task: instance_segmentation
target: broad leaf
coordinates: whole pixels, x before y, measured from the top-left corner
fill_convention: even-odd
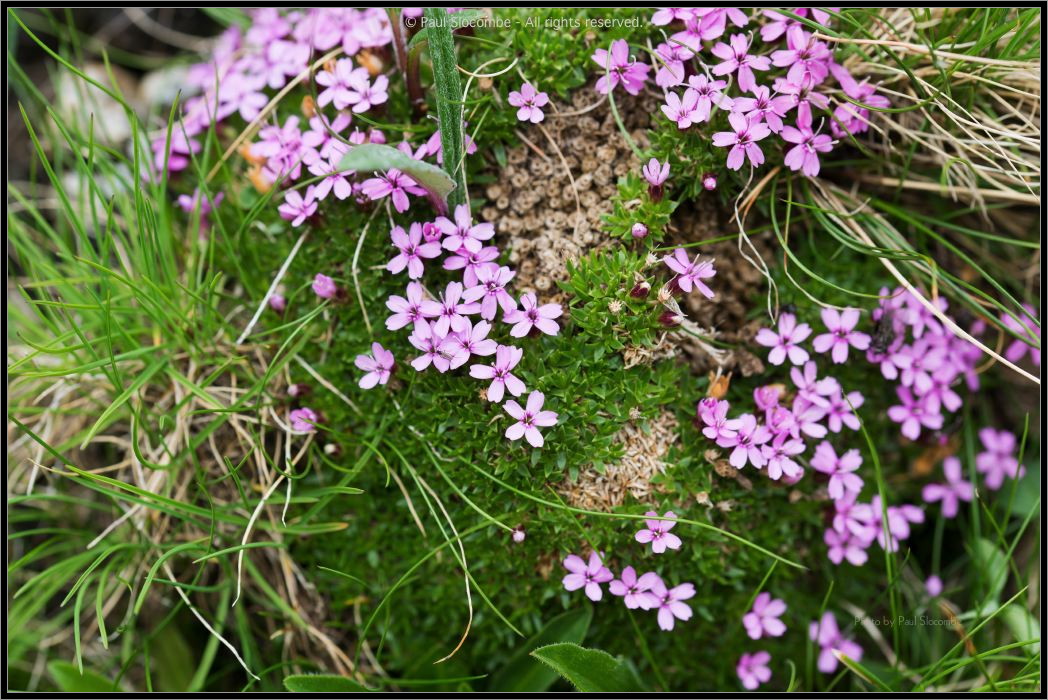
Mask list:
[[[349,678],[342,676],[325,674],[290,675],[284,679],[284,685],[290,692],[310,692],[317,693],[330,692],[334,693],[361,692],[368,692],[367,688]]]
[[[123,688],[117,685],[111,680],[89,669],[85,669],[82,674],[76,665],[65,661],[55,660],[48,664],[48,671],[60,691],[74,693],[100,693],[111,694],[115,692],[125,692]]]
[[[397,169],[409,176],[429,193],[435,204],[439,202],[440,206],[446,206],[447,197],[455,188],[455,183],[444,170],[432,164],[416,159],[394,148],[378,144],[364,144],[352,147],[340,160],[340,170],[382,172],[392,169]]]
[[[582,692],[642,692],[641,683],[629,666],[604,651],[593,649],[587,649],[575,644],[561,643],[540,647],[530,654],[548,665]]]
[[[506,664],[491,678],[490,689],[496,692],[542,692],[547,690],[557,678],[557,673],[553,669],[530,656],[531,652],[540,647],[560,642],[581,643],[584,639],[592,618],[593,611],[590,605],[581,608],[570,610],[553,618],[536,634],[521,645]]]
[[[1006,606],[1000,615],[1011,632],[1017,642],[1029,640],[1040,640],[1040,627],[1039,622],[1027,609],[1016,603],[1012,603]],[[1040,642],[1032,642],[1022,648],[1025,653],[1032,655],[1040,652]]]

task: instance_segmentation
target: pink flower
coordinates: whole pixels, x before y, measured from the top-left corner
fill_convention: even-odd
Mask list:
[[[778,67],[790,67],[786,77],[789,82],[800,85],[815,85],[821,83],[829,73],[828,63],[831,59],[830,50],[824,42],[818,40],[798,24],[794,24],[787,31],[787,49],[774,51],[771,55],[772,64]]]
[[[756,417],[751,414],[742,414],[738,418],[727,421],[726,426],[736,431],[735,437],[718,444],[726,448],[733,448],[728,462],[737,469],[741,469],[748,462],[758,469],[762,468],[768,460],[760,447],[773,438],[770,430],[765,426],[757,423]]]
[[[852,640],[844,638],[840,632],[835,618],[832,612],[826,611],[820,621],[810,623],[809,630],[809,638],[813,641],[817,642],[821,649],[816,666],[820,672],[829,674],[837,670],[838,660],[833,652],[838,652],[852,660],[857,661],[861,660],[863,653],[862,648]]]
[[[317,212],[316,190],[315,186],[311,185],[306,188],[305,195],[296,190],[290,190],[286,192],[284,202],[278,208],[279,215],[284,219],[290,221],[293,227],[299,226]]]
[[[376,201],[388,196],[392,199],[396,211],[403,213],[409,208],[408,194],[422,196],[426,195],[426,190],[419,186],[413,179],[394,168],[376,177],[365,180],[361,185],[361,192],[371,200]]]
[[[847,360],[849,345],[857,350],[867,350],[870,345],[870,336],[864,333],[853,331],[861,316],[857,309],[847,309],[840,311],[830,308],[824,308],[821,313],[822,321],[829,332],[815,337],[813,341],[813,349],[817,352],[822,353],[830,351],[833,362],[839,364],[843,363]]]
[[[750,40],[745,34],[734,34],[730,39],[730,45],[719,41],[710,51],[723,61],[712,68],[712,74],[719,76],[737,73],[737,77],[739,89],[745,92],[753,90],[757,85],[753,70],[767,71],[770,67],[769,57],[763,56],[755,56],[748,53],[750,46]]]
[[[930,575],[925,582],[925,592],[931,597],[937,597],[943,592],[943,583],[940,577],[936,575]]]
[[[571,573],[564,576],[562,582],[566,590],[573,591],[584,588],[588,598],[595,602],[601,600],[603,592],[599,584],[611,581],[614,577],[610,570],[604,566],[600,555],[596,552],[590,553],[588,564],[575,554],[568,555],[563,562],[564,567]]]
[[[659,43],[655,49],[659,60],[655,80],[656,84],[664,90],[683,83],[686,72],[684,61],[690,60],[694,56],[694,52],[688,47],[675,43]]]
[[[445,351],[451,353],[449,369],[455,369],[466,363],[472,355],[485,356],[495,354],[498,345],[495,340],[486,338],[491,328],[491,324],[485,321],[480,321],[475,325],[467,318],[458,332],[447,337],[445,345]]]
[[[812,177],[817,176],[820,170],[820,163],[818,153],[827,153],[831,151],[834,143],[830,136],[813,132],[811,128],[811,115],[810,108],[798,108],[797,127],[786,126],[782,128],[781,136],[785,141],[797,144],[788,151],[784,159],[784,165],[795,171],[801,170],[805,176]]]
[[[270,308],[277,313],[283,313],[286,308],[286,300],[284,296],[278,293],[274,293],[268,297],[267,302]]]
[[[636,222],[631,228],[631,234],[634,239],[641,239],[647,237],[649,230],[647,226],[640,222]]]
[[[751,122],[740,113],[732,112],[729,116],[729,123],[734,131],[720,132],[713,134],[712,143],[718,147],[731,147],[726,162],[727,167],[732,170],[739,170],[747,158],[753,167],[761,165],[765,161],[763,152],[756,142],[766,137],[771,133],[770,129],[766,124],[759,122]]]
[[[333,71],[322,70],[317,72],[315,76],[316,83],[324,88],[318,95],[316,103],[318,107],[324,107],[331,103],[337,110],[342,110],[354,103],[351,88],[355,76],[366,81],[368,76],[368,70],[362,67],[353,68],[353,62],[349,57],[336,60]]]
[[[705,74],[692,75],[688,80],[689,87],[686,93],[694,93],[696,100],[696,112],[693,122],[698,123],[705,122],[709,120],[713,105],[723,109],[732,109],[734,104],[732,99],[723,94],[722,90],[727,86],[726,81],[718,80],[709,80]]]
[[[750,121],[763,120],[774,134],[783,130],[783,118],[793,106],[793,98],[788,95],[779,95],[772,97],[767,86],[757,86],[753,91],[754,97],[739,97],[734,99],[732,108],[743,114]]]
[[[683,22],[695,18],[694,8],[661,8],[655,12],[651,19],[652,24],[659,26],[664,26],[677,21]]]
[[[664,553],[667,548],[676,550],[680,548],[682,543],[679,537],[669,532],[676,524],[673,520],[655,520],[649,519],[645,521],[647,528],[639,530],[635,535],[636,541],[643,544],[651,543],[653,553],[658,554]],[[657,518],[658,514],[653,511],[649,511],[644,514],[649,518]],[[671,511],[667,511],[663,517],[675,519],[675,514]]]
[[[608,94],[620,84],[630,95],[638,95],[643,88],[650,66],[644,63],[631,59],[629,53],[629,46],[626,40],[620,39],[612,42],[610,51],[602,48],[596,50],[591,58],[606,72],[597,82],[595,88],[599,94]]]
[[[954,518],[957,514],[960,501],[970,502],[975,494],[972,484],[964,480],[960,460],[954,456],[948,456],[943,463],[943,470],[947,483],[934,483],[925,485],[922,491],[922,499],[927,503],[941,501],[941,511],[944,518]]]
[[[658,601],[650,591],[661,579],[655,572],[648,572],[638,577],[635,570],[632,566],[628,566],[623,569],[620,579],[612,580],[609,585],[609,592],[617,596],[623,596],[626,608],[648,610],[658,605]]]
[[[315,276],[311,286],[315,294],[322,299],[330,299],[336,296],[338,292],[338,288],[334,281],[329,277],[318,272]]]
[[[887,412],[891,420],[901,424],[900,433],[911,440],[915,440],[919,437],[922,427],[934,430],[942,428],[944,420],[940,412],[931,410],[926,397],[915,398],[908,387],[897,386],[895,390],[902,404],[890,406]]]
[[[768,476],[773,480],[778,480],[784,476],[787,480],[798,479],[803,473],[803,469],[792,459],[806,450],[803,441],[790,435],[786,432],[782,432],[774,436],[771,442],[762,446],[762,452],[766,460],[768,469]]]
[[[328,121],[325,117],[318,115],[309,120],[310,130],[302,132],[301,140],[303,147],[310,152],[304,159],[306,163],[319,159],[327,159],[336,163],[349,148],[346,144],[332,134],[342,134],[351,123],[351,117],[346,113],[340,113],[332,120]]]
[[[1012,362],[1019,362],[1025,354],[1029,353],[1031,362],[1036,366],[1040,366],[1040,347],[1041,326],[1036,310],[1028,304],[1023,304],[1025,313],[1019,315],[1018,319],[1009,314],[1002,314],[1001,319],[1002,323],[1019,337],[1011,342],[1005,351],[1005,357]]]
[[[406,298],[395,295],[391,295],[386,302],[387,307],[395,313],[386,319],[386,327],[390,330],[398,330],[406,326],[410,323],[416,325],[426,323],[422,309],[424,298],[422,285],[418,282],[411,282],[407,285]]]
[[[367,72],[354,71],[350,78],[346,94],[352,107],[352,113],[362,113],[379,104],[385,103],[388,99],[388,78],[384,75],[379,75],[372,84],[369,80]]]
[[[818,379],[815,361],[809,360],[804,364],[803,368],[791,368],[790,377],[798,391],[795,406],[799,401],[802,406],[812,404],[824,408],[828,408],[830,404],[829,397],[840,390],[840,386],[836,379],[829,377]]]
[[[893,552],[898,550],[900,541],[908,539],[911,533],[910,524],[924,522],[924,513],[919,507],[907,504],[883,507],[880,496],[874,496],[869,504],[856,504],[853,509],[858,520],[866,523],[870,532],[874,533],[878,543],[882,548]],[[886,511],[887,517],[887,528],[884,527],[885,521],[884,516]]]
[[[482,242],[490,239],[495,235],[494,226],[490,223],[473,224],[468,205],[461,204],[456,207],[454,215],[454,222],[443,216],[436,219],[435,223],[445,235],[442,244],[445,249],[452,251],[457,251],[463,248],[471,252],[479,252],[482,246]]]
[[[705,296],[711,299],[715,296],[714,292],[702,281],[716,276],[716,271],[712,260],[707,260],[700,262],[698,253],[694,260],[689,260],[686,250],[678,247],[671,256],[666,256],[662,259],[668,267],[678,275],[675,279],[676,284],[686,293],[691,291],[693,286]]]
[[[704,188],[708,191],[714,191],[717,187],[717,178],[712,174],[705,174],[702,178],[702,183]]]
[[[642,174],[651,187],[660,187],[665,183],[669,176],[670,172],[670,165],[668,161],[661,164],[656,158],[651,158],[647,164],[642,169]]]
[[[421,372],[431,365],[444,374],[450,367],[450,351],[446,345],[446,336],[436,332],[434,324],[428,322],[416,323],[413,332],[408,338],[409,342],[423,354],[411,361],[411,366],[417,371]]]
[[[542,447],[544,443],[543,437],[537,427],[547,427],[556,425],[558,414],[554,412],[541,410],[544,402],[544,393],[534,390],[529,396],[525,408],[521,408],[515,400],[508,400],[504,405],[504,410],[518,421],[506,429],[504,436],[511,440],[518,440],[523,436],[534,448]]]
[[[318,413],[307,407],[291,410],[288,417],[293,431],[301,433],[308,433],[316,431],[316,424],[319,423],[319,418]]]
[[[423,315],[428,318],[437,318],[434,327],[434,332],[442,338],[452,331],[458,332],[465,326],[465,315],[476,313],[481,309],[476,303],[460,303],[464,295],[462,283],[450,282],[446,287],[440,301],[426,300],[422,302],[421,309]]]
[[[494,365],[471,365],[470,370],[470,376],[479,379],[491,379],[487,392],[488,401],[499,403],[503,398],[506,389],[515,397],[520,396],[525,390],[525,384],[510,372],[519,364],[523,353],[522,349],[512,346],[499,345],[496,350]]]
[[[357,355],[355,359],[355,366],[366,373],[359,379],[359,386],[364,389],[370,389],[379,384],[387,383],[394,365],[394,354],[375,341],[372,345],[372,351],[370,355]]]
[[[840,432],[845,425],[853,430],[860,430],[860,422],[852,408],[856,410],[864,404],[864,396],[858,391],[849,392],[846,397],[839,390],[831,394],[826,416],[828,428],[835,433]]]
[[[463,294],[465,301],[473,303],[481,299],[479,308],[482,318],[489,320],[494,319],[497,308],[501,306],[505,314],[516,309],[516,301],[505,291],[505,285],[517,274],[504,265],[496,269],[488,268],[477,269],[477,284],[465,290]]]
[[[665,631],[671,631],[674,627],[676,619],[686,621],[692,617],[692,608],[682,601],[692,598],[695,594],[695,589],[693,583],[684,583],[668,590],[661,578],[652,585],[650,593],[654,598],[658,611],[657,619],[660,628]]]
[[[727,8],[708,7],[694,9],[696,17],[701,19],[699,32],[703,40],[711,40],[724,35],[729,18],[736,27],[744,27],[750,19],[738,8]]]
[[[748,690],[756,690],[760,685],[769,681],[772,675],[768,665],[771,659],[770,653],[766,651],[759,651],[752,654],[744,652],[737,663],[736,669],[737,675],[744,688]]]
[[[782,599],[772,599],[771,594],[767,592],[762,592],[755,598],[752,609],[743,618],[743,624],[749,637],[755,640],[762,638],[763,636],[776,637],[782,636],[786,630],[785,624],[779,619],[788,608]]]
[[[791,26],[800,26],[797,21],[775,10],[763,10],[763,14],[770,20],[761,27],[761,37],[766,42],[773,42],[784,34]],[[792,13],[800,17],[807,18],[823,26],[829,26],[830,15],[824,10],[816,8],[793,8]],[[826,8],[836,11],[840,8]]]
[[[397,274],[407,268],[409,278],[418,279],[423,275],[424,269],[422,258],[434,258],[441,254],[441,246],[436,243],[422,243],[422,229],[419,223],[411,223],[408,234],[399,226],[395,226],[391,229],[390,236],[394,245],[400,253],[387,263],[386,269],[393,274]]]
[[[755,339],[758,344],[772,349],[768,357],[769,362],[774,365],[782,365],[788,356],[791,363],[795,365],[801,365],[808,361],[809,353],[798,345],[811,335],[811,327],[804,323],[798,324],[793,314],[783,313],[778,320],[778,333],[768,328],[761,328],[758,332]]]
[[[836,565],[840,565],[845,559],[854,566],[862,566],[868,559],[867,549],[872,542],[872,537],[867,540],[856,536],[849,531],[841,532],[834,529],[827,529],[824,533],[824,541],[828,548],[827,557]]]
[[[518,108],[517,117],[519,121],[538,123],[544,120],[544,114],[541,108],[549,103],[548,93],[544,92],[539,92],[529,83],[525,82],[518,91],[509,92],[508,99],[509,104]]]
[[[499,252],[498,248],[494,246],[486,246],[475,252],[470,251],[465,247],[458,249],[455,254],[445,258],[443,266],[446,270],[463,269],[463,284],[469,288],[478,284],[477,270],[484,268],[497,271],[498,266],[494,261],[498,258]]]
[[[702,430],[703,435],[711,440],[715,440],[719,444],[723,441],[729,444],[736,438],[735,430],[728,427],[727,413],[729,409],[729,402],[711,397],[705,397],[697,403],[697,416],[706,425]]]
[[[830,443],[825,441],[816,446],[815,453],[810,462],[812,468],[829,476],[828,493],[831,499],[836,500],[843,498],[848,493],[857,495],[862,489],[864,483],[861,477],[854,473],[862,463],[862,459],[858,450],[854,449],[849,450],[839,457]]]
[[[522,295],[520,299],[520,308],[504,313],[504,322],[514,325],[510,332],[513,337],[524,337],[535,328],[548,335],[558,335],[560,325],[553,320],[561,316],[562,308],[560,304],[552,303],[538,306],[535,294],[529,292]]]
[[[331,159],[317,157],[313,158],[307,167],[311,174],[325,178],[316,185],[316,198],[321,201],[333,192],[339,200],[345,200],[353,194],[353,185],[348,178],[354,173],[342,170],[339,161],[342,155],[336,152]]]
[[[991,490],[999,490],[1005,478],[1021,478],[1025,473],[1025,468],[1020,465],[1015,455],[1017,445],[1014,433],[1003,430],[998,430],[988,427],[980,430],[978,436],[985,450],[976,455],[976,470],[983,474],[987,488]]]
[[[876,87],[864,81],[861,83],[857,82],[846,69],[836,63],[830,62],[829,69],[841,86],[846,96],[855,101],[841,101],[834,110],[831,131],[835,137],[840,138],[850,134],[858,134],[869,130],[870,108],[884,109],[889,108],[891,104],[887,98],[876,93]]]
[[[696,117],[696,108],[698,100],[697,94],[691,90],[686,90],[683,101],[675,92],[666,92],[666,104],[661,106],[661,110],[669,120],[675,122],[680,130],[686,129],[698,121]]]

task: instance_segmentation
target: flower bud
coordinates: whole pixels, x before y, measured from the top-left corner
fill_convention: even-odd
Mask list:
[[[311,389],[308,384],[300,383],[290,384],[287,390],[288,395],[294,398],[300,398],[309,393]]]
[[[522,543],[526,538],[526,534],[523,526],[518,526],[512,530],[511,536],[514,543]]]
[[[708,174],[703,175],[702,180],[703,187],[708,191],[716,190],[717,186],[717,181],[716,177],[712,174],[706,173]]]
[[[631,232],[632,236],[636,239],[642,239],[648,236],[649,230],[647,226],[643,223],[637,222],[632,227]]]
[[[270,308],[277,313],[282,314],[286,308],[286,299],[281,294],[275,293],[269,297],[267,301]]]
[[[666,310],[660,314],[659,319],[660,324],[667,328],[672,328],[680,326],[684,319],[684,318],[681,314]]]
[[[642,299],[649,296],[651,289],[651,284],[646,280],[639,280],[629,293],[632,298]]]
[[[335,297],[339,291],[338,287],[333,280],[329,277],[320,273],[317,273],[312,284],[312,288],[316,295],[321,299],[331,299]]]

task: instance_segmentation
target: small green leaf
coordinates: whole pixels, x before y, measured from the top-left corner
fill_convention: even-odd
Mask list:
[[[284,679],[284,685],[290,692],[312,692],[316,693],[329,692],[368,692],[367,688],[353,680],[342,676],[325,674],[290,675]]]
[[[340,160],[340,170],[367,171],[385,171],[396,168],[409,176],[442,204],[446,202],[448,195],[456,186],[454,180],[442,169],[432,164],[417,160],[395,148],[378,144],[363,144],[351,148]]]
[[[621,661],[601,650],[583,648],[577,644],[561,643],[541,647],[532,651],[531,655],[548,665],[582,692],[641,692],[642,685],[631,668]]]
[[[519,646],[505,666],[494,675],[489,688],[496,692],[542,692],[547,690],[557,678],[557,673],[546,665],[532,658],[529,653],[540,647],[560,642],[581,643],[584,639],[593,615],[592,607],[588,605],[581,608],[570,610],[553,618],[535,635]]]
[[[74,664],[56,659],[48,664],[48,670],[55,683],[62,692],[86,693],[101,693],[110,694],[114,692],[125,692],[123,688],[117,685],[111,680],[89,669],[85,669],[82,674]]]

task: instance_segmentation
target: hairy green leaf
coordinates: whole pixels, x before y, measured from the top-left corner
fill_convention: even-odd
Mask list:
[[[363,144],[351,148],[340,160],[340,170],[367,171],[386,171],[390,169],[397,169],[408,175],[428,192],[435,205],[445,206],[449,194],[456,190],[456,184],[444,170],[432,164],[417,160],[395,148],[378,144]]]
[[[462,90],[458,72],[451,24],[446,10],[439,7],[426,7],[425,16],[430,24],[427,33],[435,83],[436,103],[442,146],[444,167],[450,174],[456,186],[448,198],[449,208],[465,202],[464,144]]]
[[[504,667],[493,676],[490,688],[497,692],[542,692],[547,690],[557,678],[557,673],[548,666],[531,657],[529,653],[540,647],[560,642],[581,643],[584,639],[593,615],[592,607],[588,605],[581,608],[570,610],[552,619],[536,634],[520,646]]]
[[[566,643],[559,643],[538,648],[531,652],[532,656],[547,664],[576,687],[580,692],[638,692],[642,690],[641,683],[629,666],[602,650],[584,648],[576,644]]]
[[[353,680],[342,676],[327,674],[306,674],[289,676],[284,679],[284,685],[290,692],[337,692],[341,693],[350,692],[368,692],[365,687]]]

